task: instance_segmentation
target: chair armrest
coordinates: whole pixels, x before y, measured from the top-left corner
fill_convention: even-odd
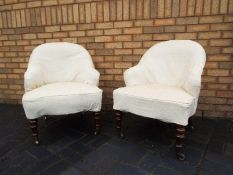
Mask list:
[[[200,91],[201,86],[196,84],[190,83],[185,83],[184,88],[187,92],[193,96],[193,97],[198,98]]]
[[[76,78],[77,81],[87,84],[91,85],[98,86],[99,82],[99,78],[100,74],[96,69],[92,68],[87,68],[82,71],[84,72],[79,73]]]
[[[200,92],[201,84],[201,79],[202,69],[196,70],[198,69],[194,69],[191,73],[190,75],[184,84],[183,88],[190,94],[193,96],[198,98]]]
[[[137,65],[128,69],[124,72],[124,78],[126,86],[133,86],[140,85],[144,85],[148,83],[146,76],[145,71],[143,67],[139,65]]]
[[[25,92],[27,92],[32,90],[36,88],[41,86],[43,83],[43,79],[41,71],[37,68],[28,68],[24,75],[24,86]]]

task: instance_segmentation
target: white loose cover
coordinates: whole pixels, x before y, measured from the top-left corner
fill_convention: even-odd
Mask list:
[[[124,76],[126,87],[124,87],[114,90],[113,94],[114,104],[113,109],[128,112],[147,117],[158,119],[165,122],[174,123],[182,125],[188,125],[188,118],[195,113],[201,85],[201,75],[205,64],[206,56],[205,52],[201,45],[196,42],[189,40],[172,40],[168,41],[162,42],[151,47],[143,56],[137,65],[125,71]]]
[[[94,67],[90,54],[80,45],[76,44],[61,42],[55,43],[47,43],[39,46],[34,49],[30,57],[27,71],[25,72],[24,79],[25,93],[23,96],[22,101],[25,112],[28,119],[34,119],[44,115],[58,115],[74,113],[82,111],[101,111],[102,95],[102,90],[97,87],[99,82],[99,72]]]

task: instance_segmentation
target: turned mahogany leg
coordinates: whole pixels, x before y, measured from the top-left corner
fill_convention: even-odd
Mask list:
[[[100,112],[94,112],[95,128],[95,130],[94,135],[98,135],[100,132],[100,126],[101,128],[100,121]]]
[[[188,130],[190,131],[194,130],[193,122],[193,118],[191,116],[188,121]]]
[[[29,124],[32,131],[32,136],[35,141],[35,144],[38,145],[39,144],[38,133],[38,120],[36,119],[31,119],[30,121],[29,119]]]
[[[176,155],[179,160],[184,160],[185,158],[185,153],[183,151],[183,144],[185,136],[186,128],[185,126],[181,125],[176,125]]]
[[[115,110],[115,115],[116,123],[116,127],[121,138],[125,137],[124,136],[123,132],[122,131],[122,112],[117,110]]]

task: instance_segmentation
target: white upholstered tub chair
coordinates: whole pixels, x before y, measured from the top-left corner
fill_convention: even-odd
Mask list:
[[[37,118],[48,115],[60,115],[69,114],[86,111],[90,111],[94,112],[95,124],[95,134],[98,134],[100,127],[100,114],[102,99],[102,90],[98,88],[99,78],[99,72],[94,67],[90,54],[80,45],[76,44],[62,42],[50,43],[43,44],[35,48],[31,54],[27,70],[24,76],[24,81],[25,93],[22,99],[23,106],[27,119],[29,119],[36,145],[39,144],[37,126],[38,128]]]
[[[127,112],[146,117],[157,119],[164,122],[177,124],[176,132],[176,153],[178,158],[182,160],[185,158],[182,147],[182,143],[185,135],[185,126],[189,124],[189,119],[196,111],[197,105],[201,84],[201,75],[205,64],[206,56],[205,52],[201,45],[196,42],[189,40],[170,40],[155,45],[148,50],[143,56],[137,65],[125,71],[124,76],[126,87],[119,88],[113,91],[114,106],[117,123],[117,127],[122,135],[121,126],[122,112]]]

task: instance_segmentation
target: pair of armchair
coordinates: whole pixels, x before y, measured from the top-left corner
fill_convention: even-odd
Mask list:
[[[139,64],[125,71],[124,76],[126,87],[122,87],[113,91],[113,108],[115,112],[117,127],[121,136],[123,136],[122,127],[122,112],[129,112],[138,115],[176,124],[176,155],[182,161],[185,157],[182,149],[182,145],[185,135],[186,127],[189,123],[191,116],[195,113],[201,84],[201,76],[205,62],[205,51],[198,43],[188,40],[172,40],[159,43],[150,48],[143,56]],[[28,68],[25,74],[25,93],[22,100],[27,119],[29,119],[33,137],[37,145],[39,143],[38,136],[38,123],[37,118],[48,115],[59,115],[68,114],[86,111],[91,111],[94,113],[95,125],[95,136],[100,132],[100,115],[102,99],[102,90],[98,88],[99,76],[99,72],[95,70],[91,57],[87,51],[80,45],[68,43],[47,43],[39,46],[33,50],[29,61]]]

